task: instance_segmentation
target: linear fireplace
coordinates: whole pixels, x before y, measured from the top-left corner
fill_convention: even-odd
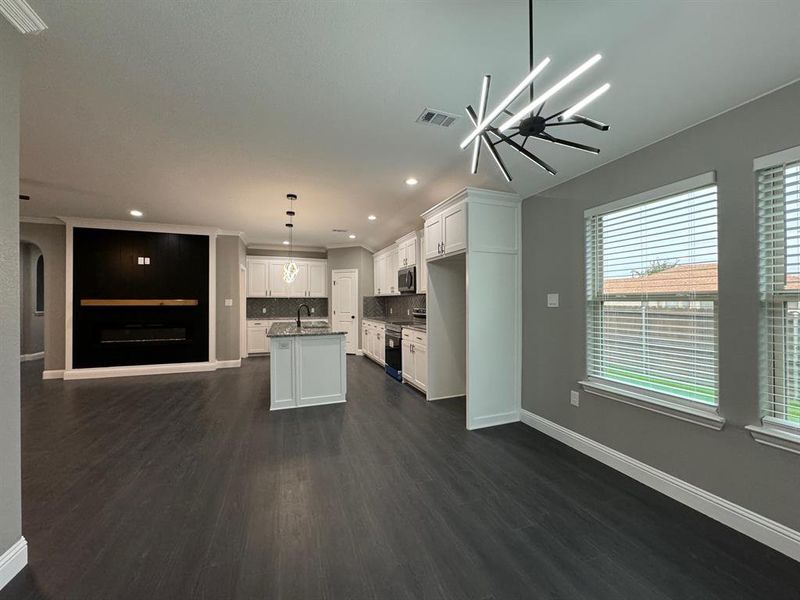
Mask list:
[[[206,362],[209,356],[208,269],[208,236],[80,228],[74,228],[73,236],[73,368],[82,368],[196,362]]]

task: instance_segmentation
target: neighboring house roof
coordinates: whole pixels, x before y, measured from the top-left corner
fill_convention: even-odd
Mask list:
[[[608,279],[604,281],[604,294],[663,294],[696,293],[708,293],[717,291],[717,263],[699,263],[678,265],[652,274],[641,276],[634,275],[624,278]]]

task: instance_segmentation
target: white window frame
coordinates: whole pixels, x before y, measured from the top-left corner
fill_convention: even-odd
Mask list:
[[[719,415],[718,405],[707,405],[641,388],[607,380],[588,374],[579,384],[584,390],[592,394],[715,430],[720,430],[724,427],[725,419]],[[716,185],[716,173],[712,171],[672,183],[618,200],[588,209],[584,212],[584,221],[599,216],[649,202],[688,192],[700,188]],[[588,321],[585,341],[588,341]]]
[[[750,432],[754,440],[761,444],[798,454],[800,454],[800,426],[769,416],[765,407],[770,401],[764,378],[769,376],[769,372],[775,362],[783,362],[775,359],[776,355],[782,356],[782,351],[770,346],[766,343],[760,343],[761,355],[760,359],[759,386],[760,393],[759,404],[759,410],[761,417],[759,425],[747,425],[746,429]],[[758,173],[763,170],[779,167],[788,163],[800,162],[800,145],[757,158],[753,162],[755,199],[757,210],[760,214],[760,199],[758,195]],[[785,301],[780,294],[774,294],[761,302],[760,312],[762,321],[761,329],[763,337],[767,305]],[[759,268],[761,268],[761,238],[758,242],[759,254]]]

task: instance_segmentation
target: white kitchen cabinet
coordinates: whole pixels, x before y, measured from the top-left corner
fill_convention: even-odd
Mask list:
[[[409,384],[424,392],[427,392],[427,374],[428,370],[427,359],[427,334],[416,330],[404,328],[402,335],[402,374],[404,383]]]
[[[425,242],[426,240],[424,257],[428,260],[437,258],[443,254],[443,244],[444,234],[442,225],[443,223],[442,214],[438,213],[431,216],[425,220],[424,234]]]
[[[385,276],[386,276],[385,286],[389,295],[396,295],[400,293],[397,287],[398,281],[398,252],[396,246],[387,253],[387,263]]]
[[[327,280],[327,261],[324,262],[308,262],[308,280],[307,297],[328,297]]]
[[[462,202],[449,207],[438,213],[433,214],[426,218],[424,233],[426,241],[425,258],[431,260],[465,251],[467,247],[467,204]]]
[[[247,257],[246,261],[247,271],[247,297],[268,297],[268,260],[256,257]]]
[[[401,269],[417,265],[418,241],[416,232],[412,232],[397,241],[398,255],[398,269]]]
[[[269,290],[268,293],[269,297],[290,297],[290,288],[283,278],[284,261],[272,260],[269,262],[268,275]]]
[[[381,365],[385,365],[385,328],[383,324],[371,321],[365,320],[362,325],[362,348],[365,355]]]
[[[374,265],[374,295],[379,296],[395,295],[399,294],[397,287],[398,253],[397,247],[389,247],[373,255]]]
[[[266,336],[267,331],[271,325],[271,321],[265,320],[247,321],[247,351],[249,355],[254,354],[261,354],[269,352],[269,340]]]
[[[288,284],[289,297],[296,298],[308,297],[309,281],[309,267],[307,262],[295,261],[298,268],[297,274],[294,280]]]
[[[419,263],[417,267],[417,293],[427,293],[427,261],[425,251],[426,246],[424,229],[419,233],[419,246],[420,250],[419,255]]]
[[[283,269],[288,259],[281,257],[261,257],[249,256],[247,260],[247,297],[290,297],[294,298],[315,297],[323,298],[328,296],[327,283],[327,260],[295,260],[298,267],[298,273],[295,279],[290,285],[283,280]]]
[[[386,254],[374,254],[374,295],[377,296],[384,295],[385,270],[386,262]]]

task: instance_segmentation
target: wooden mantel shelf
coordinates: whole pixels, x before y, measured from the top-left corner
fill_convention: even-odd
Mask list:
[[[198,299],[81,299],[80,304],[82,306],[103,307],[124,306],[198,306]]]

